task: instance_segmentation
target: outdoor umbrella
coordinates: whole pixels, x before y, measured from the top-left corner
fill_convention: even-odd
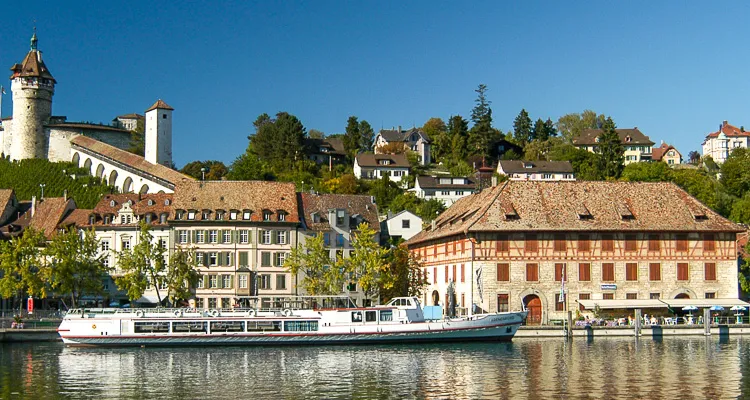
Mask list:
[[[685,306],[681,309],[684,311],[693,311],[698,310],[698,307],[691,305],[687,305],[689,306]]]
[[[724,307],[715,305],[716,306],[711,306],[710,309],[712,311],[723,311],[724,309]]]
[[[736,305],[730,308],[730,310],[735,311],[745,311],[747,307]]]

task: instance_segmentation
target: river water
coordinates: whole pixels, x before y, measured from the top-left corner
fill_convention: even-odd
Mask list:
[[[615,338],[562,340],[517,338],[512,343],[315,347],[117,348],[67,348],[58,343],[0,345],[0,399],[271,399],[408,399],[412,398],[489,399],[609,399],[618,398],[713,399],[750,397],[750,337],[713,337],[651,339]]]

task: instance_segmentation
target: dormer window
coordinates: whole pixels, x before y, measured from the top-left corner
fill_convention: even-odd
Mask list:
[[[152,215],[150,213],[146,213],[148,214],[145,214],[145,219],[146,223],[150,224],[152,220]],[[125,216],[123,216],[123,219],[125,219]]]
[[[244,210],[243,213],[243,220],[250,220],[251,218],[251,211],[247,210]]]
[[[188,220],[195,220],[196,216],[196,211],[192,210],[191,210],[189,211],[188,212]]]
[[[266,221],[270,221],[271,219],[271,211],[265,210],[263,212],[263,220]]]
[[[169,206],[171,203],[169,199],[165,199],[164,204],[165,206]]]
[[[285,221],[286,219],[286,213],[282,211],[281,210],[278,214],[278,221]]]
[[[204,210],[202,213],[202,220],[209,220],[210,218],[210,211]]]
[[[336,226],[342,226],[344,225],[345,217],[345,210],[337,210],[336,215]]]
[[[379,160],[378,163],[380,165],[390,165],[390,160],[386,160],[388,159],[384,160]]]
[[[625,142],[632,142],[632,137],[629,135],[625,137]]]
[[[154,201],[151,199],[149,199],[147,204],[149,205],[147,206],[152,206],[154,205]]]
[[[220,221],[223,220],[224,220],[224,211],[219,210],[219,211],[216,212],[216,220]]]
[[[177,210],[175,216],[175,220],[182,220],[183,218],[184,211],[182,210]]]
[[[110,207],[114,207],[116,204],[117,203],[113,200],[111,200],[110,203]]]
[[[89,218],[89,225],[94,225],[95,223],[96,218],[95,215],[90,215]]]
[[[168,214],[166,213],[162,213],[160,216],[160,223],[162,224],[166,224],[168,216]]]
[[[311,219],[313,223],[319,223],[320,221],[320,214],[316,212],[312,212],[314,213],[311,213]]]
[[[104,218],[104,224],[109,224],[110,222],[110,217],[109,215],[105,215]]]
[[[230,220],[236,220],[238,216],[238,212],[236,210],[232,210],[231,212],[230,210]]]

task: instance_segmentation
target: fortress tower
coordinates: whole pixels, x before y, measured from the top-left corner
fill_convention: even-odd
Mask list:
[[[172,112],[174,109],[160,99],[145,111],[145,159],[154,164],[160,164],[172,168]]]
[[[35,32],[31,39],[31,46],[30,50],[22,62],[12,66],[11,86],[13,102],[13,114],[11,130],[10,155],[11,159],[18,160],[32,158],[46,158],[49,144],[49,138],[45,128],[51,116],[52,102],[56,81],[51,74],[42,59],[42,53],[37,49],[38,41]]]

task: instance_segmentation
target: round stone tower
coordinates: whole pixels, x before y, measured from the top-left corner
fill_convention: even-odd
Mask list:
[[[13,104],[12,130],[10,152],[11,159],[18,160],[32,158],[46,158],[49,140],[45,127],[51,117],[52,99],[56,82],[44,63],[42,59],[42,54],[37,47],[38,42],[35,32],[31,39],[31,49],[20,64],[15,64],[12,68],[11,85]]]

